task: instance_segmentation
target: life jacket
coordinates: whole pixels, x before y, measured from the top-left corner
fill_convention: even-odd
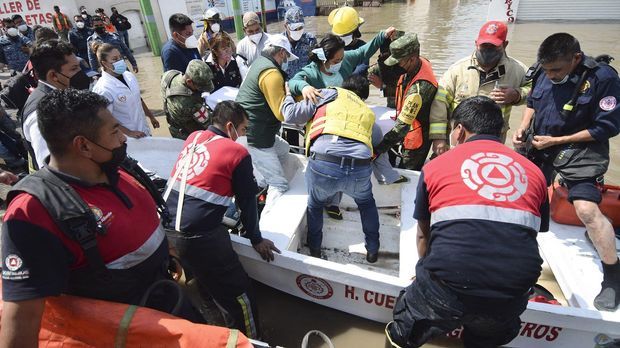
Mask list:
[[[374,112],[356,95],[352,92],[341,88],[334,88],[338,91],[336,99],[319,107],[315,113],[314,118],[306,125],[306,137],[305,141],[306,155],[309,155],[309,150],[313,142],[322,134],[332,134],[361,142],[365,144],[372,150],[372,143],[371,138],[372,132],[372,128],[375,118]]]
[[[411,129],[407,134],[403,142],[403,147],[407,150],[415,150],[419,148],[423,145],[423,134],[421,122],[416,117],[422,106],[421,96],[417,93],[410,97],[408,94],[409,89],[416,83],[421,80],[426,81],[437,87],[438,83],[434,75],[431,64],[427,59],[420,57],[421,65],[419,72],[414,76],[403,90],[403,85],[405,80],[406,74],[401,75],[397,84],[396,95],[396,117],[403,122],[411,125]],[[417,108],[417,110],[411,110],[405,114],[401,113],[403,106],[408,98],[413,98],[410,102],[412,107]],[[414,119],[411,119],[409,115],[413,115]]]
[[[94,213],[88,205],[69,184],[62,180],[46,166],[21,180],[7,195],[7,205],[21,193],[27,193],[34,197],[41,203],[60,230],[70,239],[79,244],[87,261],[87,266],[71,271],[69,281],[67,293],[106,300],[131,302],[136,289],[143,288],[147,279],[137,279],[133,271],[126,269],[108,269],[98,248],[97,235],[102,235],[106,233],[105,228],[98,220]],[[135,160],[127,158],[120,167],[137,180],[149,193],[156,203],[158,212],[164,226],[171,222],[166,204],[153,183],[148,176],[139,166]],[[161,279],[166,278],[167,260],[162,266]]]
[[[66,15],[62,13],[58,14],[54,14],[53,17],[54,26],[57,31],[61,31],[70,30],[72,26],[70,26]]]

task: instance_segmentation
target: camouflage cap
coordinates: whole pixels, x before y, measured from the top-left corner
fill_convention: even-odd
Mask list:
[[[304,24],[304,16],[303,12],[301,8],[297,6],[291,6],[286,12],[284,18],[286,24],[300,24],[298,23]]]
[[[185,74],[186,77],[192,80],[193,84],[201,91],[206,92],[211,92],[214,88],[213,81],[213,74],[209,66],[203,60],[195,59],[190,61],[186,69]]]
[[[419,52],[420,46],[417,34],[405,34],[391,43],[390,48],[391,55],[385,61],[386,66],[393,66],[398,64],[399,60],[410,57],[417,52]]]

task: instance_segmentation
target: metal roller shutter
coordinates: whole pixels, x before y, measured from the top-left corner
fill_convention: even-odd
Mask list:
[[[620,20],[620,0],[520,0],[517,15],[517,21],[554,20]]]

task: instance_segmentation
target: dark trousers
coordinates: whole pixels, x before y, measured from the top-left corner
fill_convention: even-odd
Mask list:
[[[441,336],[462,326],[464,327],[463,338],[465,347],[472,348],[487,348],[496,347],[509,343],[517,336],[520,328],[520,314],[525,310],[527,303],[527,295],[512,299],[478,298],[459,294],[438,280],[434,279],[424,267],[421,260],[416,267],[416,277],[411,285],[402,291],[396,302],[394,310],[394,321],[388,324],[387,331],[391,340],[402,347],[417,347],[434,338]]]
[[[177,233],[173,238],[176,247],[184,266],[190,270],[197,283],[200,294],[203,300],[213,298],[220,308],[229,327],[238,329],[250,338],[259,338],[256,302],[251,280],[243,268],[232,246],[229,234],[225,228],[221,226],[200,235],[189,236]]]
[[[128,49],[130,49],[129,38],[127,29],[123,31],[118,31],[118,33],[122,40],[124,42]]]

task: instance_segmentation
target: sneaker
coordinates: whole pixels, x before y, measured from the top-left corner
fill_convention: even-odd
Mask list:
[[[325,209],[329,217],[336,220],[343,220],[343,216],[338,206],[328,206],[330,207],[326,207]]]
[[[620,296],[619,289],[608,282],[603,281],[601,285],[602,288],[600,293],[595,297],[594,301],[594,305],[597,310],[602,311],[614,311],[618,308],[620,301]]]

